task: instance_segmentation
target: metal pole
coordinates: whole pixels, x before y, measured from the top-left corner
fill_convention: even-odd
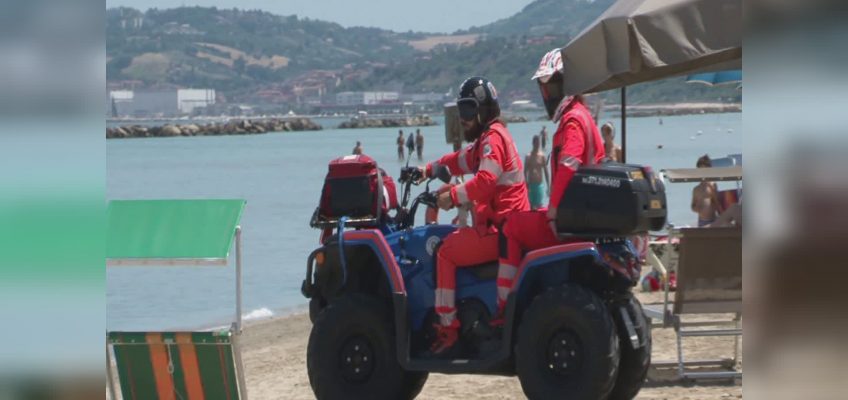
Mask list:
[[[107,376],[108,380],[107,381],[111,400],[117,400],[118,398],[116,392],[116,388],[112,371],[111,363],[111,359],[109,351],[108,333],[107,331],[106,350],[106,368]]]
[[[242,326],[242,271],[241,248],[241,227],[237,225],[235,235],[236,247],[235,251],[236,263],[236,332],[240,335]]]
[[[626,145],[626,86],[622,86],[621,89],[621,142],[622,158],[621,162],[626,163],[627,156]]]

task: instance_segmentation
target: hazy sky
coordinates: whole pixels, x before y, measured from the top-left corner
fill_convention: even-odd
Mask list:
[[[182,6],[215,6],[219,8],[259,9],[282,15],[295,15],[339,23],[344,26],[371,26],[400,31],[452,32],[458,30],[486,24],[515,14],[533,0],[338,0],[169,0],[106,0],[106,7],[127,6],[143,10],[150,8],[172,8]]]

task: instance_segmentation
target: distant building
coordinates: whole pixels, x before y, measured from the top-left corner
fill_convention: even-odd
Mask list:
[[[382,104],[395,103],[399,103],[400,96],[398,92],[342,92],[337,94],[336,95],[336,104],[339,106],[374,105]]]
[[[216,101],[216,93],[214,89],[179,89],[177,92],[178,109],[181,114],[191,114],[195,108],[202,108],[215,103]]]
[[[113,112],[119,116],[150,117],[169,117],[193,113],[196,109],[215,104],[216,100],[216,92],[212,89],[179,89],[175,90],[114,90],[109,92],[107,104],[107,113],[111,116]]]

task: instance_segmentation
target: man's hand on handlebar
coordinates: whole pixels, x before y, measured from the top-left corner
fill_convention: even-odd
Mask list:
[[[418,166],[417,168],[419,173],[417,178],[419,178],[414,183],[419,184],[423,182],[428,179],[426,175],[426,169],[427,168]]]

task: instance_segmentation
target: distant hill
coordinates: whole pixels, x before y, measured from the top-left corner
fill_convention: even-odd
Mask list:
[[[552,48],[563,46],[607,8],[614,0],[536,0],[514,16],[450,35],[413,32],[395,32],[377,28],[343,27],[338,24],[294,16],[280,16],[261,11],[196,7],[141,11],[129,8],[108,9],[106,30],[107,82],[119,85],[127,82],[135,88],[180,87],[214,88],[229,101],[268,101],[289,104],[301,101],[301,95],[322,96],[345,90],[400,90],[406,92],[444,92],[455,88],[465,77],[484,74],[494,82],[506,100],[538,99],[537,89],[530,78],[541,56]],[[634,102],[683,101],[714,101],[718,98],[739,97],[739,92],[731,88],[716,89],[684,84],[680,78],[665,82],[638,85],[629,92]]]
[[[147,85],[172,84],[176,85],[207,86],[226,91],[269,81],[282,81],[304,71],[319,69],[339,69],[348,64],[374,65],[408,57],[417,52],[408,42],[427,38],[424,34],[400,33],[374,28],[344,28],[337,24],[292,16],[279,16],[260,11],[192,7],[142,12],[132,8],[107,9],[106,46],[109,60],[107,64],[107,80],[141,80]]]
[[[471,28],[468,32],[502,36],[521,35],[533,36],[556,35],[562,37],[562,46],[571,38],[575,36],[615,2],[613,0],[536,0],[526,6],[518,13],[510,17],[482,26]]]

